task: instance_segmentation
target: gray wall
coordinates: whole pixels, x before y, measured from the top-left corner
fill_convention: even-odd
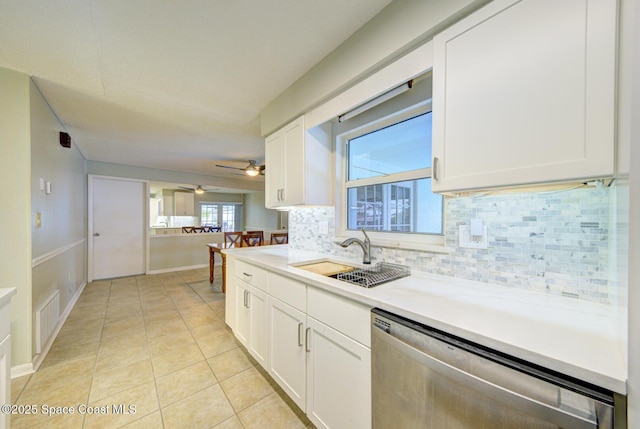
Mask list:
[[[628,331],[629,345],[629,378],[628,382],[629,402],[629,429],[635,429],[640,428],[640,310],[640,267],[638,263],[640,259],[640,85],[637,79],[640,74],[640,31],[638,25],[640,21],[640,8],[637,2],[633,2],[633,7],[627,10],[636,26],[630,26],[634,31],[629,41],[632,51],[630,70],[630,75],[635,77],[629,92],[633,96],[629,115],[631,119],[629,128],[630,138],[630,184],[629,188],[630,202],[629,241],[629,278],[628,299],[629,327]],[[622,4],[628,5],[629,1]]]
[[[207,185],[244,190],[251,192],[256,191],[264,191],[264,182],[246,181],[212,176],[208,176],[165,170],[129,166],[125,165],[92,161],[87,161],[87,173],[89,174],[128,178],[153,181],[186,184],[199,184],[203,186]]]
[[[74,145],[68,150],[59,145],[59,132],[64,129],[38,89],[28,75],[0,68],[0,141],[2,145],[2,156],[0,160],[0,175],[6,188],[2,218],[5,228],[0,246],[0,287],[17,287],[17,293],[11,300],[12,367],[23,367],[18,371],[28,371],[34,359],[34,310],[49,293],[60,290],[60,309],[61,313],[70,305],[74,297],[86,280],[86,210],[87,204],[85,160]],[[40,190],[40,177],[52,183],[52,192],[48,195]],[[37,229],[34,222],[37,211],[41,214],[42,226]]]
[[[0,216],[4,227],[3,238],[0,242],[0,287],[15,287],[18,293],[12,297],[11,304],[12,366],[31,363],[32,308],[31,303],[31,272],[30,163],[31,149],[29,139],[29,77],[21,73],[0,68],[0,144],[2,155],[0,159],[0,178],[5,188],[3,199],[4,203]]]
[[[276,210],[266,209],[265,206],[265,195],[264,191],[259,193],[255,193],[245,194],[244,199],[245,209],[244,230],[270,230],[277,229],[278,212]]]
[[[31,234],[33,266],[32,283],[32,302],[35,324],[35,312],[48,296],[56,290],[60,291],[60,314],[69,309],[75,295],[86,282],[87,181],[85,171],[85,160],[74,144],[69,148],[63,148],[59,143],[59,132],[65,130],[35,84],[31,81],[30,88],[31,182],[31,219],[35,219],[36,212],[41,213],[42,224],[39,228],[32,223]],[[47,194],[40,190],[40,178],[51,183],[51,193]]]
[[[465,15],[487,3],[489,0],[396,0],[361,28],[351,37],[327,56],[267,106],[261,113],[262,134],[267,135],[281,127],[301,114],[326,101],[432,38],[436,33]]]

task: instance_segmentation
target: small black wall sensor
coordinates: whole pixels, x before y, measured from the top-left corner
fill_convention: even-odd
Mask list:
[[[70,148],[71,146],[71,138],[69,134],[65,132],[60,132],[59,135],[60,141],[60,145],[66,148]]]

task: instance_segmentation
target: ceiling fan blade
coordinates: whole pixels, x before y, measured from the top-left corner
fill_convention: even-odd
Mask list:
[[[245,170],[244,168],[230,167],[232,166],[220,165],[216,164],[216,167],[218,167],[232,169],[244,171]]]
[[[190,188],[181,186],[178,186],[179,188],[191,191],[192,191],[192,192],[196,190],[194,188]]]

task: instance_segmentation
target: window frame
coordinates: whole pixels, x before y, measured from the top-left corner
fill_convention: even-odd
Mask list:
[[[347,230],[347,208],[348,189],[356,187],[387,183],[401,182],[427,178],[432,178],[432,168],[426,168],[383,176],[348,181],[348,156],[347,143],[352,139],[367,133],[375,131],[432,111],[432,99],[425,101],[395,112],[378,119],[335,136],[334,140],[336,161],[336,181],[335,185],[336,195],[336,239],[341,240],[351,237],[362,238],[362,231]],[[445,251],[445,233],[446,229],[444,212],[446,201],[443,195],[442,234],[431,234],[366,230],[374,246],[384,247],[401,248],[441,252]]]

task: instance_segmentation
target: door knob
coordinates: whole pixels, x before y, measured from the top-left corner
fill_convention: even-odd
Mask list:
[[[93,234],[94,237],[99,237],[100,235],[100,234],[96,232],[96,233]]]

